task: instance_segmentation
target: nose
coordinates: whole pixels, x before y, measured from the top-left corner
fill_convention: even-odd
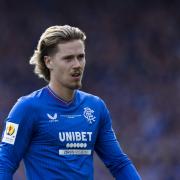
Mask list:
[[[80,61],[76,58],[74,58],[74,62],[73,66],[74,68],[78,68],[82,66],[81,65]]]

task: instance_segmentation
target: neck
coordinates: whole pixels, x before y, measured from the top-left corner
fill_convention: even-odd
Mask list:
[[[59,86],[54,84],[54,83],[49,82],[49,86],[54,93],[60,98],[67,102],[73,101],[72,100],[74,96],[75,91],[64,87],[59,87]]]

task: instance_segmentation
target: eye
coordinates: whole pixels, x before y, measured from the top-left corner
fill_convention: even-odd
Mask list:
[[[83,60],[85,58],[85,54],[79,54],[77,58],[80,60]]]

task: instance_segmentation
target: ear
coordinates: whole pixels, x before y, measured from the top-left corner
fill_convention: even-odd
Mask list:
[[[44,56],[44,61],[46,66],[50,71],[53,67],[52,66],[52,60],[50,56]]]

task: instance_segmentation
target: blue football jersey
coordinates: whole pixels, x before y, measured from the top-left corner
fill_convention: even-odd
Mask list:
[[[122,169],[126,169],[126,172],[133,174],[138,179],[138,174],[126,154],[124,154],[115,136],[112,126],[110,114],[104,102],[98,97],[79,90],[75,90],[74,99],[70,102],[65,102],[54,94],[54,92],[47,86],[19,99],[10,112],[6,120],[4,131],[2,137],[2,141],[0,145],[0,179],[7,180],[11,180],[15,171],[16,171],[22,158],[25,165],[26,175],[28,180],[93,180],[93,154],[95,151],[105,164],[115,178],[121,177],[120,176]]]

